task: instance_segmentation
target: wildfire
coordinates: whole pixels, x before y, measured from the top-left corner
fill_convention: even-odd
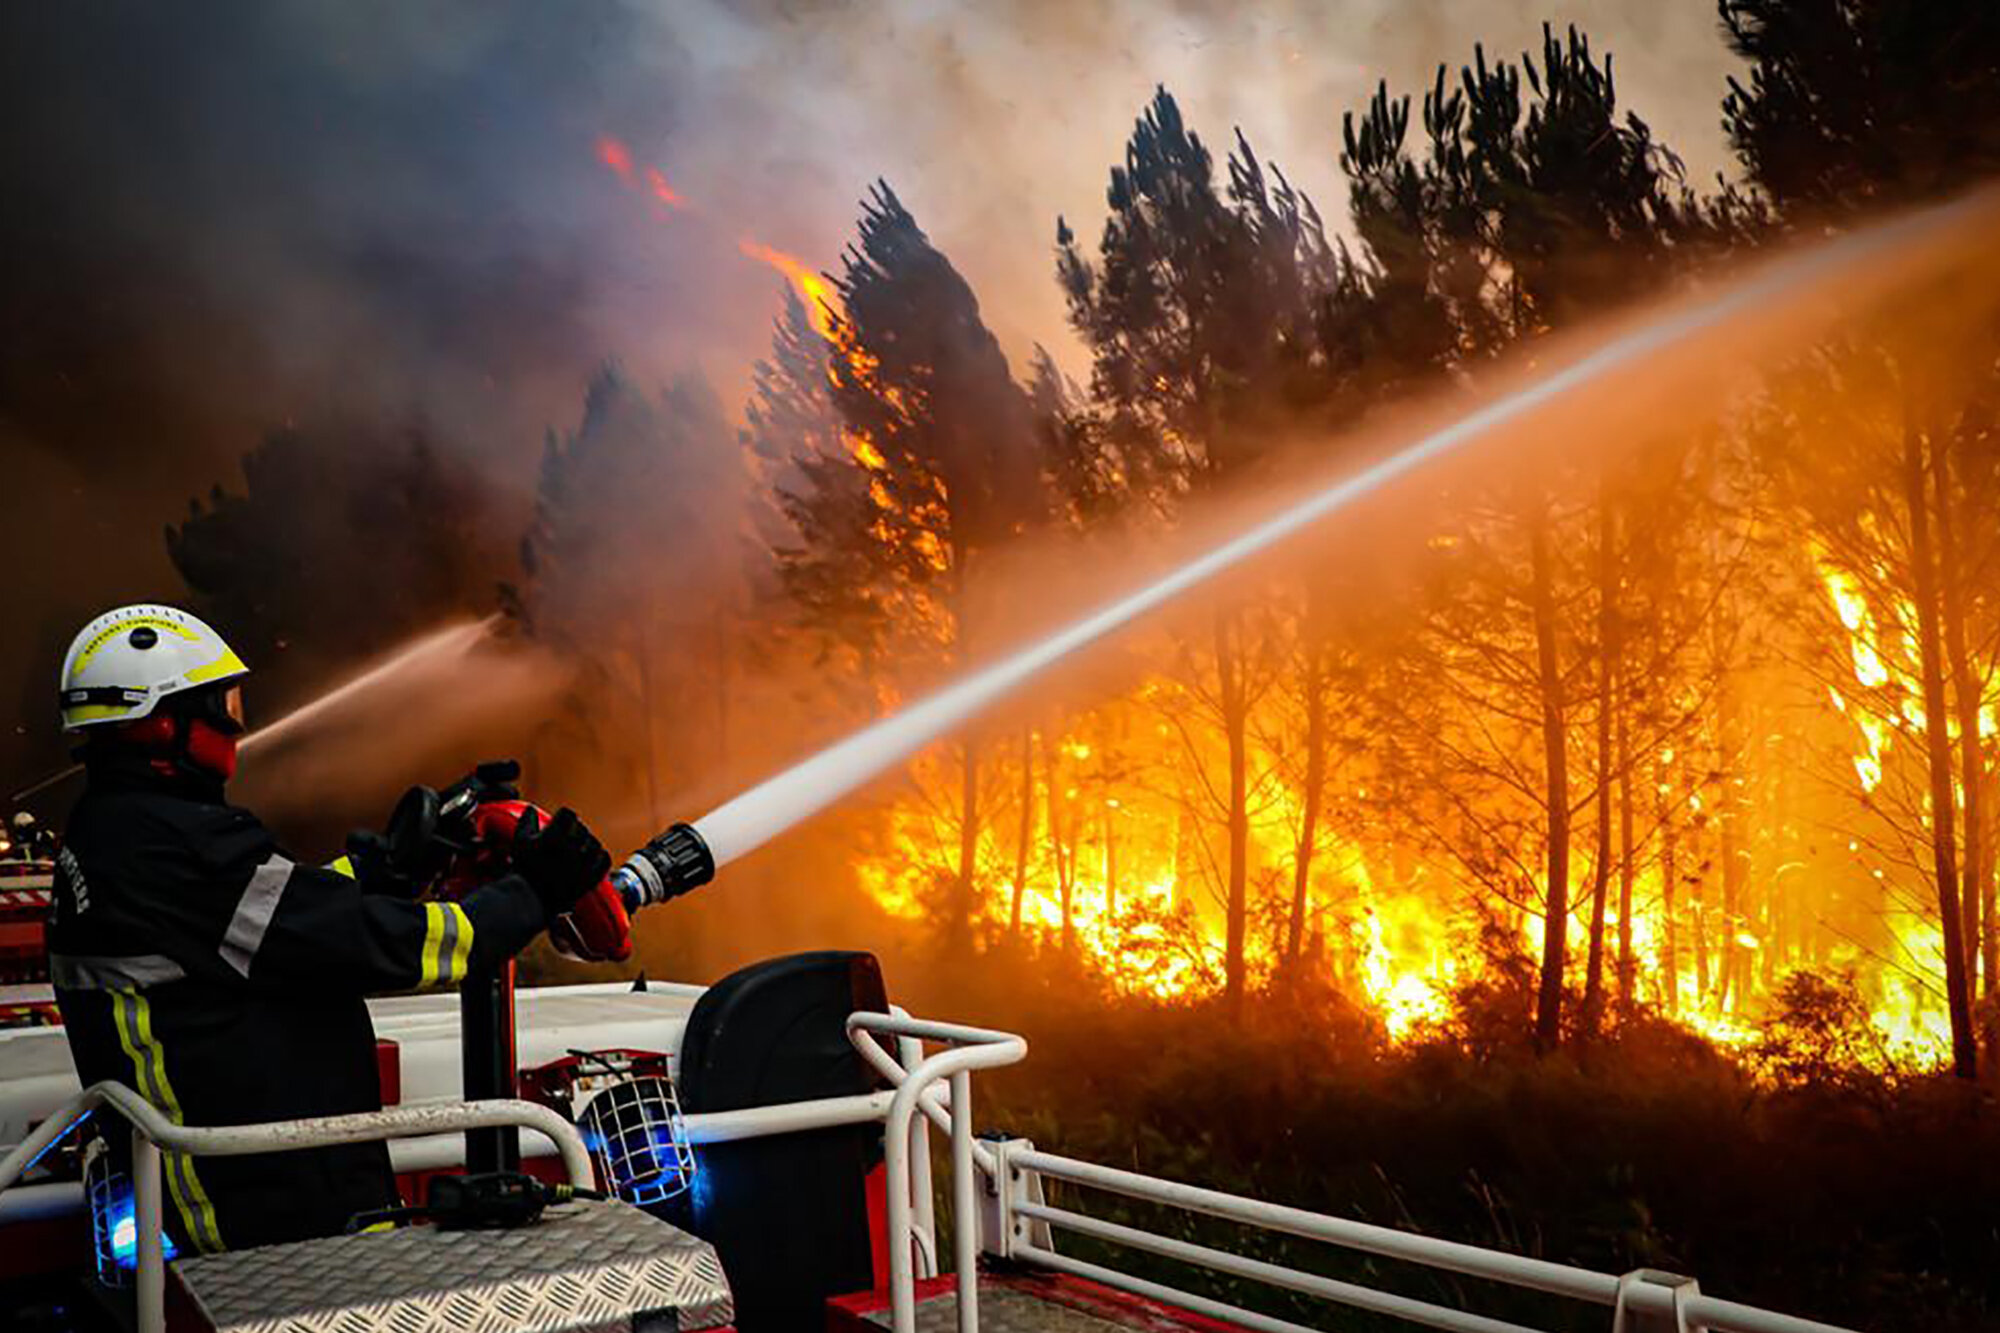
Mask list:
[[[1018,806],[983,823],[975,877],[980,914],[993,927],[1011,924],[1018,887],[1021,929],[1047,946],[1067,946],[1120,992],[1171,1000],[1196,998],[1219,990],[1224,973],[1226,926],[1211,845],[1173,800],[1107,776],[1105,752],[1080,735],[1056,740],[1057,774],[1047,773],[1048,754],[1038,744],[1029,854],[1022,863]],[[1451,945],[1451,918],[1417,885],[1386,891],[1361,848],[1323,830],[1314,855],[1302,965],[1325,974],[1378,1017],[1391,1041],[1406,1041],[1445,1017],[1461,965]],[[913,921],[936,917],[953,882],[957,837],[949,803],[904,799],[887,811],[887,849],[860,862],[861,885],[892,915]],[[1254,813],[1250,830],[1255,874],[1266,883],[1291,885],[1297,860],[1298,793],[1278,783]],[[1253,981],[1268,979],[1281,962],[1282,942],[1274,932],[1252,930],[1245,952]],[[948,791],[955,771],[934,758],[917,766],[918,790]],[[1155,681],[1138,692],[1143,699],[1167,687]]]
[[[678,209],[686,207],[685,201],[669,184],[663,173],[657,167],[648,167],[644,173],[647,185],[654,198],[660,203],[670,209]]]
[[[830,284],[798,258],[748,237],[739,241],[739,251],[748,257],[770,265],[784,275],[792,284],[805,304],[813,327],[821,336],[832,342],[837,340],[831,305],[832,293]]]
[[[628,187],[645,189],[659,207],[668,211],[681,210],[689,206],[684,197],[670,185],[663,171],[657,166],[647,166],[642,170],[637,167],[629,145],[611,135],[604,135],[596,141],[596,154],[600,162],[610,170]]]
[[[600,161],[628,184],[633,182],[634,165],[629,149],[623,142],[610,136],[601,136],[597,142],[596,151]]]
[[[1864,793],[1875,793],[1884,779],[1886,761],[1896,739],[1925,725],[1914,635],[1915,607],[1900,598],[1891,608],[1893,631],[1881,624],[1855,575],[1837,565],[1824,550],[1813,550],[1823,587],[1847,636],[1847,653],[1855,687],[1851,694],[1836,685],[1830,690],[1834,707],[1857,727],[1862,748],[1851,760]],[[1834,950],[1834,961],[1870,977],[1871,1022],[1891,1059],[1920,1064],[1940,1061],[1950,1050],[1949,1021],[1942,1002],[1943,944],[1941,928],[1932,920],[1893,906],[1881,914],[1888,949],[1879,957],[1849,941]],[[1986,737],[1992,722],[1992,708],[1981,709],[1978,731]],[[1954,779],[1954,795],[1962,803],[1964,792]],[[1877,867],[1871,877],[1882,882],[1885,873]],[[1859,843],[1850,841],[1850,851],[1859,851]]]

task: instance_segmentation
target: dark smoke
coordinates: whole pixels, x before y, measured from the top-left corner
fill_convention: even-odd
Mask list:
[[[1065,346],[1049,251],[1054,215],[1095,218],[1106,168],[1155,82],[1174,87],[1199,123],[1241,126],[1335,217],[1337,119],[1383,76],[1407,88],[1481,37],[1503,52],[1532,41],[1541,17],[1584,22],[1619,52],[1625,94],[1702,172],[1721,156],[1712,113],[1727,61],[1707,10],[1608,0],[1549,15],[1522,0],[1457,13],[1439,3],[1235,4],[1045,3],[962,7],[820,3],[665,4],[475,0],[150,4],[113,1],[0,9],[0,450],[0,536],[10,569],[0,697],[16,704],[0,753],[10,790],[61,759],[49,727],[49,678],[73,626],[117,600],[183,596],[159,534],[214,484],[240,489],[237,460],[272,428],[375,415],[477,459],[526,512],[543,428],[574,421],[589,376],[613,355],[648,383],[698,364],[732,410],[769,332],[777,275],[736,252],[748,235],[831,268],[868,180],[887,176],[973,284],[1019,373],[1034,340]],[[663,217],[608,173],[593,148],[608,133],[664,172],[693,207]]]

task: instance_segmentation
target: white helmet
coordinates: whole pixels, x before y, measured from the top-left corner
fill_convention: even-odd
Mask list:
[[[12,826],[18,833],[33,829],[36,822],[31,812],[22,810],[15,813],[12,819]]]
[[[99,724],[128,722],[147,717],[166,696],[248,674],[246,665],[213,628],[185,611],[158,604],[136,604],[107,612],[89,623],[73,640],[63,664],[60,698],[63,728],[75,732]]]

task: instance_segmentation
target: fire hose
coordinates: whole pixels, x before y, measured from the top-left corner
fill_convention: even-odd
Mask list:
[[[443,791],[416,785],[403,794],[383,834],[359,833],[347,840],[350,858],[380,884],[412,895],[456,900],[510,871],[518,844],[548,823],[545,811],[520,796],[516,761],[488,763]],[[548,925],[549,938],[559,953],[586,962],[617,962],[631,957],[631,915],[641,908],[667,902],[711,880],[716,866],[706,842],[690,824],[677,823],[639,848]],[[463,1096],[469,1101],[517,1095],[513,961],[468,977],[460,985]],[[467,1165],[474,1173],[515,1172],[520,1164],[518,1135],[507,1128],[467,1133]]]
[[[455,900],[509,871],[517,842],[546,824],[547,812],[523,798],[516,784],[521,769],[514,760],[481,764],[472,774],[442,791],[417,785],[404,794],[382,835],[358,834],[348,840],[350,855],[414,896],[428,895]],[[640,909],[672,900],[708,882],[715,874],[715,859],[693,825],[678,822],[639,848],[548,925],[551,942],[562,955],[589,962],[621,962],[631,955],[631,916]]]

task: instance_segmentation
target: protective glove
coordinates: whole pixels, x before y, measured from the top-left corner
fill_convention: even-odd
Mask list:
[[[520,794],[518,783],[522,767],[515,759],[481,762],[472,772],[439,791],[441,808],[451,809],[468,802],[463,799],[467,797],[480,801],[518,798]]]
[[[597,886],[611,868],[610,855],[572,809],[563,806],[545,825],[534,829],[523,828],[516,836],[512,865],[536,893],[550,919],[570,910],[577,900]]]

